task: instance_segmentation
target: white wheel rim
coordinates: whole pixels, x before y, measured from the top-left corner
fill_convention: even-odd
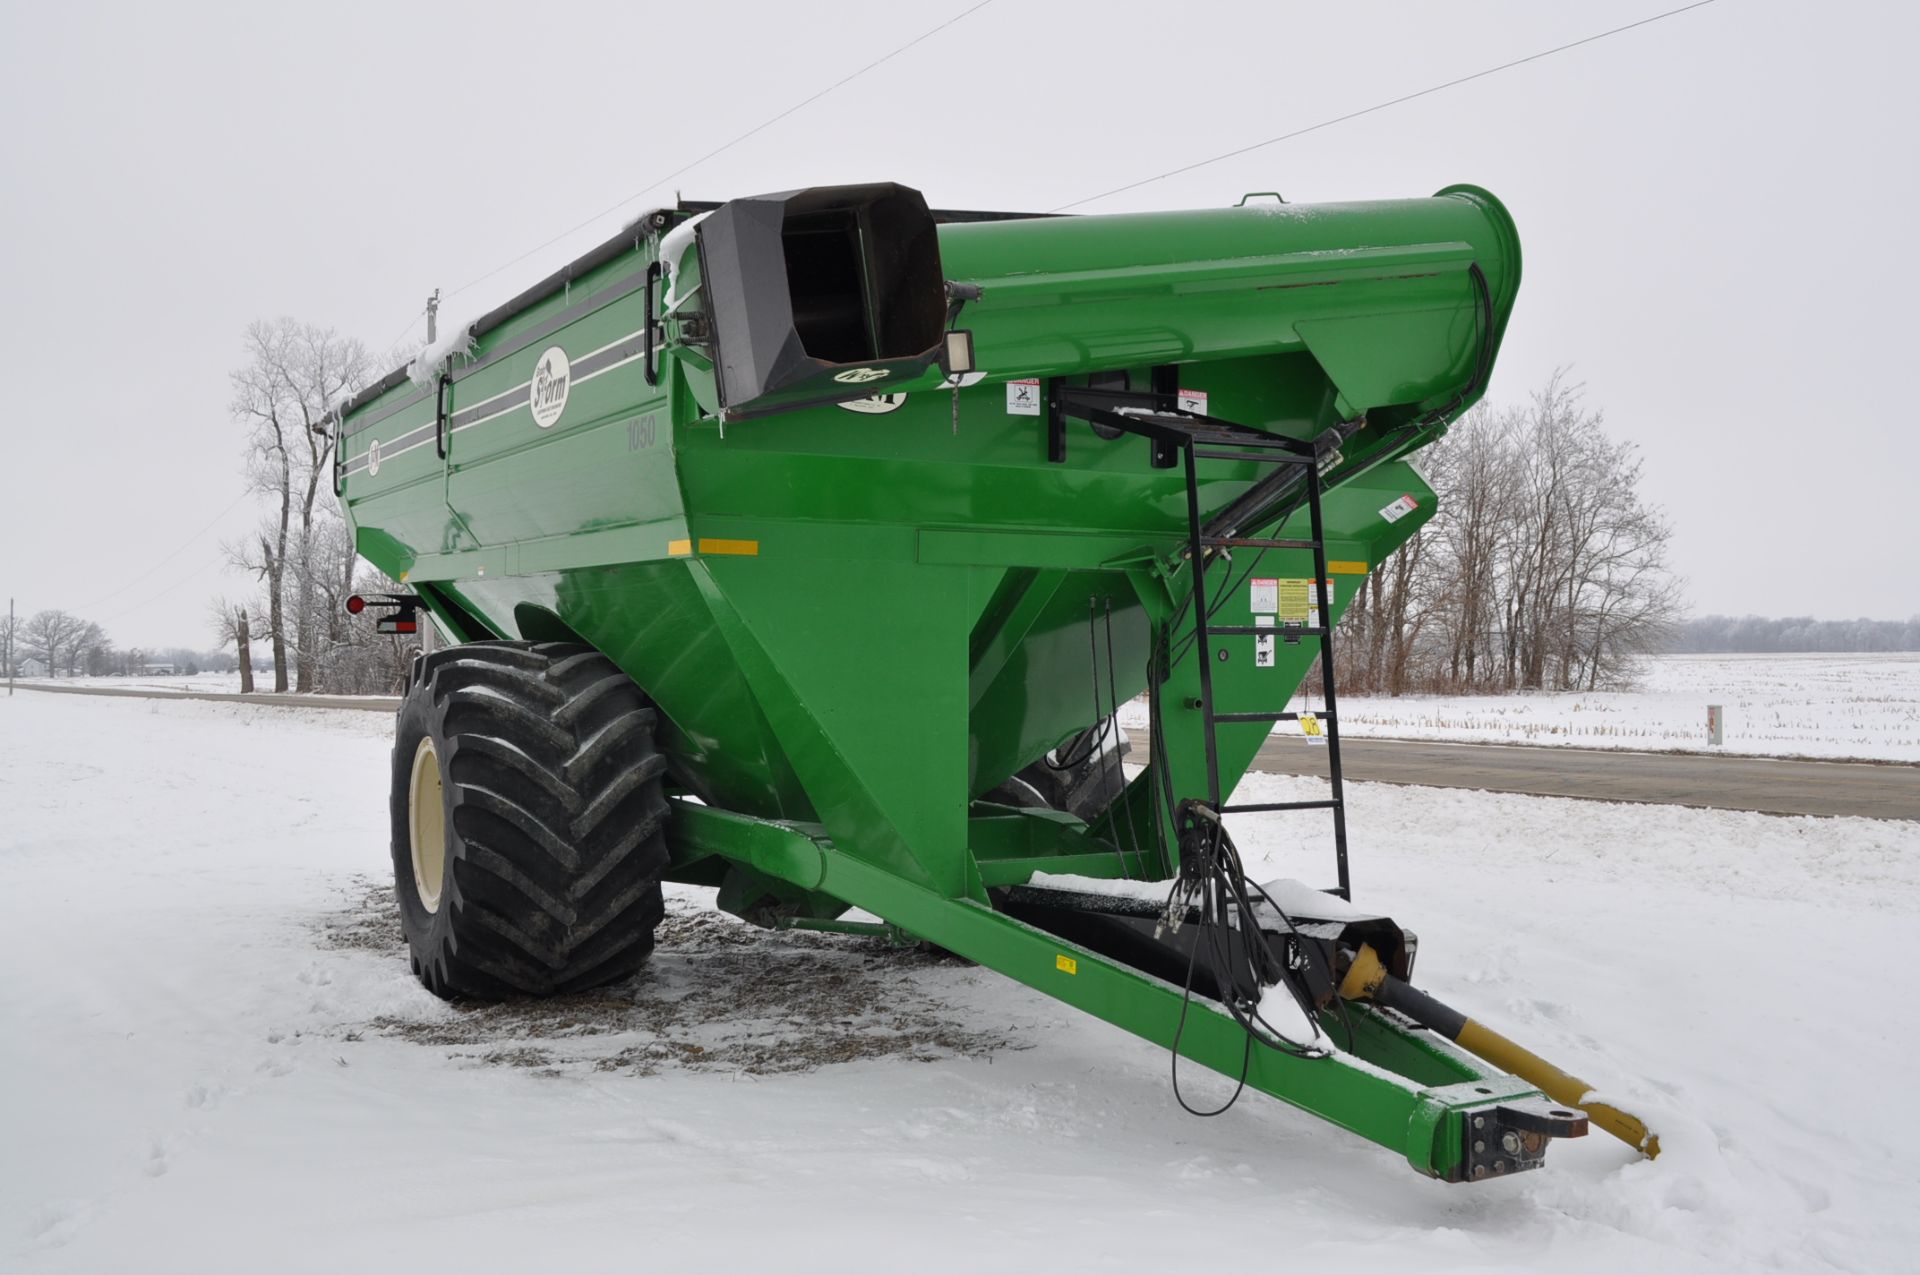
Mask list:
[[[416,892],[422,906],[430,913],[437,911],[443,888],[446,849],[445,820],[441,771],[431,738],[422,737],[414,755],[409,788],[409,821],[411,861]]]

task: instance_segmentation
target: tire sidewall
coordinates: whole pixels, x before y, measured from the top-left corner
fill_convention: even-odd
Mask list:
[[[439,974],[435,968],[450,932],[450,917],[458,895],[455,879],[458,839],[454,834],[453,801],[455,790],[447,773],[449,749],[424,678],[413,684],[397,715],[392,760],[391,803],[391,852],[397,904],[415,971],[432,986]],[[430,912],[419,897],[412,860],[411,827],[412,768],[421,739],[431,738],[441,779],[445,860],[438,908]]]

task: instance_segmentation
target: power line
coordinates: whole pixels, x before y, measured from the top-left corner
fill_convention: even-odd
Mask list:
[[[140,602],[130,605],[102,618],[98,623],[104,625],[154,603],[174,592],[182,586],[213,568],[222,564],[226,558],[222,555],[204,563],[185,575],[180,577],[166,587]]]
[[[1059,206],[1048,211],[1057,213],[1182,174],[1437,93],[1529,63],[1712,4],[1716,0],[1695,0],[1695,2],[1489,68],[1233,150]]]
[[[176,548],[139,575],[113,590],[77,608],[75,612],[83,612],[118,596],[149,578],[216,525],[251,495],[251,491],[243,491],[237,498],[204,526],[179,544]]]
[[[411,330],[413,322],[427,312],[424,306],[409,318],[399,332],[385,347],[379,361],[384,364],[395,349]]]
[[[643,196],[770,127],[934,36],[990,4],[994,0],[979,0],[952,17],[712,150],[643,187],[616,203],[594,214],[524,253],[447,293],[449,300],[621,209]]]

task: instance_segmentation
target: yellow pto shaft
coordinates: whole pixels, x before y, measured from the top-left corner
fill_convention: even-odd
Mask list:
[[[1348,1000],[1371,1000],[1402,1013],[1497,1067],[1536,1086],[1556,1103],[1585,1110],[1590,1122],[1652,1158],[1659,1154],[1658,1138],[1639,1119],[1608,1104],[1585,1100],[1593,1088],[1500,1034],[1468,1018],[1389,973],[1371,946],[1363,944],[1352,958],[1338,990]]]

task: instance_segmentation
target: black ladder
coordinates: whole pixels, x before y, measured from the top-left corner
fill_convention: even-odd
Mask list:
[[[1193,569],[1194,642],[1199,659],[1200,706],[1204,719],[1209,807],[1219,815],[1326,809],[1332,811],[1339,897],[1351,898],[1332,641],[1332,590],[1326,559],[1321,504],[1320,456],[1308,446],[1303,453],[1279,447],[1259,453],[1224,453],[1190,445],[1184,450],[1189,524],[1189,554]],[[1293,711],[1217,711],[1213,691],[1214,636],[1250,636],[1295,644],[1303,637],[1318,641],[1324,712],[1314,716],[1324,726],[1331,792],[1328,799],[1284,802],[1222,804],[1216,732],[1219,723],[1298,721],[1302,715]],[[1207,535],[1200,511],[1196,460],[1228,457],[1304,468],[1311,537],[1306,540]],[[1311,549],[1314,573],[1309,592],[1309,611],[1318,594],[1319,625],[1217,625],[1210,623],[1205,574],[1207,549]]]
[[[1064,459],[1058,419],[1074,415],[1098,426],[1142,435],[1152,440],[1155,467],[1171,467],[1177,453],[1184,462],[1188,517],[1188,556],[1193,573],[1194,641],[1199,660],[1200,709],[1203,713],[1208,810],[1216,815],[1326,809],[1333,815],[1338,884],[1334,894],[1351,899],[1332,641],[1332,592],[1326,557],[1321,501],[1321,469],[1347,432],[1335,429],[1314,444],[1275,435],[1224,420],[1180,410],[1167,393],[1141,394],[1126,391],[1049,385],[1049,405],[1057,423],[1052,458]],[[1263,636],[1292,645],[1305,637],[1318,641],[1324,712],[1312,716],[1323,724],[1329,763],[1330,798],[1310,801],[1223,804],[1218,756],[1217,727],[1222,723],[1298,721],[1302,715],[1292,711],[1217,711],[1213,691],[1214,637]],[[1265,626],[1211,624],[1205,577],[1209,551],[1239,549],[1311,549],[1321,623]],[[1303,475],[1310,520],[1310,539],[1242,537],[1237,526],[1221,526],[1239,505],[1216,517],[1212,529],[1201,513],[1196,462],[1208,459],[1245,461],[1276,467],[1276,472],[1249,491],[1275,496],[1290,488],[1293,474]],[[1271,505],[1256,501],[1243,520],[1256,526],[1268,521]]]

